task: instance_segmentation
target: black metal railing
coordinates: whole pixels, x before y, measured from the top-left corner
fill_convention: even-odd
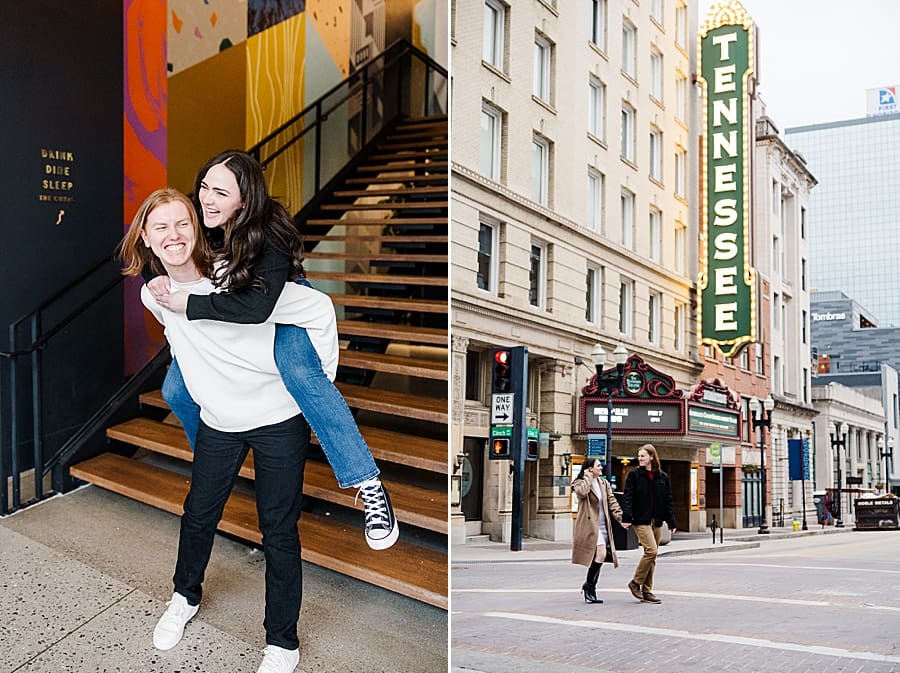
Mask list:
[[[167,348],[155,355],[143,369],[122,384],[121,377],[112,390],[91,390],[98,403],[82,418],[67,418],[53,431],[50,443],[44,421],[47,398],[58,405],[57,390],[46,391],[44,357],[53,344],[73,338],[78,326],[97,320],[96,307],[105,301],[124,306],[119,267],[111,257],[102,259],[9,327],[9,351],[0,351],[0,496],[0,516],[45,498],[44,478],[52,473],[52,490],[61,491],[71,488],[68,466],[102,450],[104,430],[122,414],[136,411],[136,397],[168,363]],[[362,65],[351,75],[249,150],[266,168],[270,192],[278,196],[296,213],[348,166],[373,138],[405,116],[446,115],[448,102],[448,73],[441,65],[403,39]],[[33,496],[23,503],[22,479],[27,470],[33,470]],[[89,360],[80,373],[88,380],[93,374]],[[311,169],[313,179],[303,178]]]
[[[111,302],[121,307],[121,292],[117,292],[123,279],[113,257],[105,257],[43,301],[31,311],[8,325],[9,351],[0,351],[0,458],[0,478],[4,479],[0,493],[0,515],[22,507],[22,474],[33,469],[34,482],[32,502],[44,498],[43,478],[46,474],[47,434],[45,430],[45,358],[48,348],[65,337],[76,338],[80,328],[98,319],[96,309],[101,302]],[[78,426],[84,419],[60,419],[60,425]],[[55,358],[67,358],[68,353],[54,353]],[[84,377],[92,376],[88,369]],[[4,391],[9,398],[2,398]]]
[[[377,135],[403,117],[446,115],[448,102],[448,75],[446,69],[405,40],[399,40],[377,56],[362,64],[346,79],[329,90],[313,103],[265,137],[248,151],[265,167],[270,191],[292,212],[297,213],[318,194]]]

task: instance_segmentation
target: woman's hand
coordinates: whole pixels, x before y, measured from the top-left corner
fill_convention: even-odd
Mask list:
[[[162,303],[159,300],[170,293],[170,285],[168,276],[157,276],[147,283],[147,287],[155,301]]]
[[[628,522],[627,522],[620,523],[624,529],[628,529],[632,524]]]
[[[182,291],[177,291],[164,295],[156,300],[162,306],[175,313],[179,313],[184,314],[186,310],[189,293]]]

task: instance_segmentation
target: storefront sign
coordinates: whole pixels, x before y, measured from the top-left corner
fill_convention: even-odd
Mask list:
[[[726,356],[733,356],[745,345],[756,340],[756,286],[755,271],[750,264],[750,174],[749,170],[750,138],[749,80],[753,74],[754,56],[753,21],[737,0],[724,0],[713,5],[700,31],[699,50],[700,72],[698,80],[702,88],[703,112],[701,190],[701,241],[699,285],[701,292],[699,323],[702,342],[713,345]]]
[[[688,407],[688,428],[689,432],[718,435],[737,438],[739,431],[739,413],[722,409],[717,409],[691,404]]]
[[[647,433],[684,434],[684,401],[678,400],[674,401],[634,400],[613,399],[611,424],[612,433]],[[606,432],[607,422],[607,406],[605,401],[586,400],[584,406],[583,425],[582,432],[587,433]]]

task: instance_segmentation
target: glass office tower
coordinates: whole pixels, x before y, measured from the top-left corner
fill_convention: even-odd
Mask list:
[[[812,288],[823,291],[839,290],[852,297],[874,314],[882,326],[900,325],[900,183],[900,113],[785,129],[785,143],[802,154],[819,183],[811,195],[809,219],[810,255],[810,277]]]

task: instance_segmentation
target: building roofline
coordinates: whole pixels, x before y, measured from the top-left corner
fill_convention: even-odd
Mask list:
[[[796,132],[802,132],[859,125],[895,120],[900,120],[900,113],[893,113],[895,114],[877,115],[853,119],[787,128],[784,131],[785,135]]]

